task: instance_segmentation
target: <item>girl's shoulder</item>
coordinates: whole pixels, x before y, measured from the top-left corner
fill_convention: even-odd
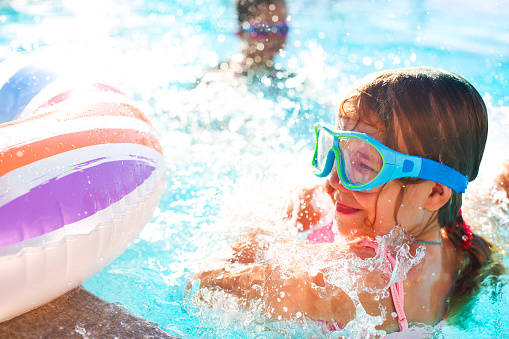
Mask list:
[[[461,261],[461,257],[450,240],[444,237],[444,242],[440,245],[426,245],[426,254],[420,263],[408,272],[407,278],[404,283],[405,293],[405,311],[410,322],[419,322],[431,324],[437,323],[442,319],[447,308],[447,301],[452,291],[459,269]]]

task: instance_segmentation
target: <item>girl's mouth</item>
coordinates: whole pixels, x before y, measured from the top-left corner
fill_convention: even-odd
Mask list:
[[[336,211],[339,213],[348,215],[351,214],[356,213],[361,211],[360,209],[356,209],[342,204],[337,202],[336,205]]]

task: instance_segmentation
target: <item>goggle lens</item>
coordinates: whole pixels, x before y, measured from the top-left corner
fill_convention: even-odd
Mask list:
[[[322,173],[325,169],[329,153],[335,145],[339,155],[339,165],[338,171],[342,171],[340,177],[350,185],[359,186],[367,184],[377,177],[383,166],[383,158],[380,152],[369,143],[361,139],[351,136],[342,136],[336,137],[329,132],[325,129],[321,127],[317,129],[317,139],[315,165],[317,171]],[[335,143],[335,138],[339,140]]]
[[[316,169],[320,172],[324,171],[326,165],[329,152],[332,149],[334,141],[334,137],[332,135],[322,128],[317,129],[317,144],[315,165]]]
[[[346,137],[339,139],[339,149],[341,153],[341,168],[344,180],[353,185],[363,185],[372,181],[381,171],[383,164],[383,159],[378,150],[368,143],[360,139],[354,138]]]

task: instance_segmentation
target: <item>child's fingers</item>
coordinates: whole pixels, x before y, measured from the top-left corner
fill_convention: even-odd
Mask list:
[[[218,281],[223,278],[225,270],[223,267],[222,269],[218,269],[209,271],[200,272],[194,275],[193,279],[196,280],[200,280],[200,287],[205,287],[214,285],[216,281]]]
[[[259,264],[253,265],[244,265],[240,268],[235,268],[230,270],[222,269],[209,271],[198,274],[195,278],[200,280],[200,287],[218,287],[228,292],[233,292],[241,296],[252,298],[256,298],[260,297],[260,292],[266,279],[267,274],[266,273],[267,269],[266,265]]]
[[[236,242],[231,245],[233,251],[233,255],[229,262],[235,263],[248,264],[255,263],[260,255],[268,248],[268,245],[264,242],[263,237],[269,234],[265,231],[260,229],[256,229],[251,232],[238,238]]]
[[[232,247],[234,254],[230,260],[232,262],[237,262],[245,264],[254,263],[258,250],[258,244],[255,240],[251,240],[246,242],[234,244]]]

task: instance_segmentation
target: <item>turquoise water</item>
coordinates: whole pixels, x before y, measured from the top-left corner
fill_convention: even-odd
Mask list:
[[[191,85],[209,68],[237,53],[240,44],[234,34],[236,20],[232,1],[217,0],[173,1],[18,1],[0,2],[0,52],[36,52],[50,49],[98,69],[110,82],[142,101],[160,135],[166,156],[168,171],[166,191],[154,218],[131,247],[107,268],[83,285],[105,300],[121,304],[135,314],[156,323],[170,334],[185,338],[300,337],[304,331],[286,324],[262,326],[248,322],[248,316],[200,310],[189,303],[185,295],[188,281],[199,263],[224,245],[234,236],[232,225],[221,222],[224,210],[256,208],[261,201],[277,197],[275,186],[301,181],[306,172],[311,145],[310,128],[317,120],[332,121],[341,97],[357,79],[377,70],[410,66],[429,65],[456,72],[471,81],[485,99],[490,113],[490,135],[482,173],[489,181],[501,159],[499,149],[506,149],[509,140],[505,132],[509,117],[509,5],[495,1],[447,1],[350,1],[300,0],[288,1],[291,29],[285,54],[276,61],[303,79],[290,86],[283,82],[257,82],[249,87],[225,83],[192,89]],[[445,325],[428,330],[436,337],[455,338],[478,338],[509,337],[509,293],[507,286],[486,284],[479,295],[461,312],[461,325]],[[501,248],[503,260],[507,267],[508,221],[505,214],[494,208],[473,206],[467,214],[475,221],[485,223],[478,230]]]

